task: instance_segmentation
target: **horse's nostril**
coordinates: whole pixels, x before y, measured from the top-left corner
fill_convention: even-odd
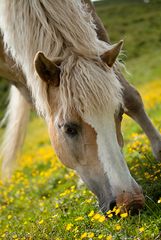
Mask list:
[[[139,208],[138,210],[137,206],[135,206],[129,209],[129,211],[131,216],[138,215],[139,213]]]
[[[143,205],[139,203],[134,203],[133,205],[129,207],[129,211],[132,216],[138,214],[139,214],[139,212],[143,207]]]
[[[113,209],[116,205],[116,200],[112,200],[110,203],[110,210],[114,210]]]

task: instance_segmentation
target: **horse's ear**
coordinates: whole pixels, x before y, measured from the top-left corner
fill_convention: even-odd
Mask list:
[[[50,84],[54,86],[59,86],[60,80],[60,71],[59,64],[60,66],[60,61],[58,62],[53,62],[46,57],[45,56],[42,52],[38,52],[35,57],[34,62],[35,69],[40,78],[48,84]]]
[[[119,41],[121,42],[115,44],[107,51],[102,55],[101,56],[102,61],[106,63],[109,67],[112,67],[116,60],[116,59],[120,52],[122,48],[123,44],[123,40]]]

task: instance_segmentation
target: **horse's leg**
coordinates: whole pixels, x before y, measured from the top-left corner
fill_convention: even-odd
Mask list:
[[[126,109],[125,113],[135,120],[141,127],[149,139],[151,144],[154,155],[156,159],[161,160],[161,135],[156,129],[147,115],[145,111],[143,103],[141,97],[139,93],[134,87],[129,84],[121,73],[118,66],[116,66],[115,70],[118,76],[118,77],[124,88],[124,94],[123,96]],[[99,39],[108,42],[110,42],[109,38],[103,25],[95,10],[94,6],[90,0],[84,0],[89,6],[90,10],[92,11],[92,15],[95,21],[95,23],[97,27],[97,34]]]
[[[141,127],[149,139],[150,141],[153,152],[154,155],[156,159],[161,161],[161,135],[153,125],[150,119],[146,113],[144,107],[142,99],[138,91],[131,85],[126,81],[122,74],[119,74],[119,78],[124,88],[124,96],[123,94],[124,99],[125,109],[125,113],[137,122]]]
[[[20,149],[23,143],[25,135],[27,125],[30,111],[30,105],[22,95],[16,87],[12,86],[11,89],[10,96],[10,100],[8,108],[6,115],[6,117],[8,121],[5,134],[4,139],[2,146],[2,156],[3,160],[2,165],[2,177],[4,178],[8,178],[10,177],[12,172],[15,165],[15,162],[18,150]]]

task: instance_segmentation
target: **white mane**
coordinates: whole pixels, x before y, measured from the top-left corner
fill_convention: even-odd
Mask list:
[[[96,28],[91,15],[87,10],[86,6],[79,0],[27,0],[23,0],[19,1],[15,0],[0,0],[0,27],[4,37],[4,42],[8,53],[12,55],[18,65],[20,65],[26,76],[28,86],[31,90],[32,95],[38,112],[47,118],[49,113],[49,109],[47,97],[46,84],[37,77],[34,69],[33,62],[35,55],[38,51],[42,51],[48,57],[52,59],[56,57],[62,57],[64,60],[61,65],[60,100],[65,112],[74,106],[78,112],[83,116],[84,112],[90,113],[103,109],[108,109],[109,106],[115,110],[121,101],[121,86],[112,70],[100,61],[100,55],[110,48],[110,45],[97,39]]]

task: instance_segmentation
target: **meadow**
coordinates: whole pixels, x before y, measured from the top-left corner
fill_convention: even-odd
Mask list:
[[[84,184],[80,184],[79,178],[74,171],[64,167],[57,158],[51,147],[46,126],[43,120],[37,117],[32,112],[31,116],[26,139],[22,152],[18,159],[18,168],[10,181],[6,183],[0,182],[0,239],[29,240],[72,240],[89,239],[94,240],[98,239],[109,240],[157,240],[161,239],[161,163],[157,162],[152,155],[150,145],[145,135],[139,127],[130,119],[126,116],[124,116],[122,128],[125,143],[124,152],[129,167],[132,174],[142,187],[146,200],[144,209],[137,215],[133,216],[127,213],[119,215],[119,209],[114,208],[112,211],[107,212],[108,218],[106,218],[99,210],[95,196],[88,190]],[[98,13],[108,30],[111,40],[113,43],[121,39],[125,40],[124,51],[124,59],[127,69],[131,75],[125,73],[128,80],[137,87],[141,94],[145,103],[145,107],[155,126],[161,131],[161,31],[160,27],[161,17],[161,1],[152,1],[148,4],[143,3],[143,1],[131,1],[117,0],[119,1],[100,2],[96,4]],[[4,129],[0,133],[1,137]]]

